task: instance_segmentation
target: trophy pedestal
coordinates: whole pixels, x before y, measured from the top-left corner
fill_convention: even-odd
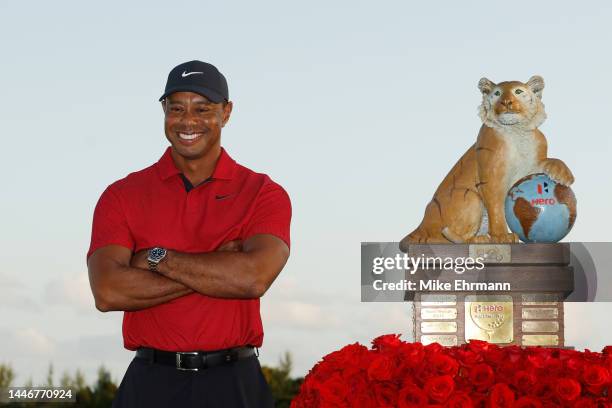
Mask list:
[[[408,271],[406,279],[432,281],[454,285],[457,280],[470,284],[474,282],[503,285],[509,283],[511,290],[505,290],[427,291],[406,292],[406,300],[414,300],[414,339],[425,344],[437,342],[448,347],[467,343],[471,338],[504,345],[565,347],[563,301],[573,290],[573,269],[569,264],[570,256],[569,243],[554,244],[415,244],[409,246],[407,252],[410,257],[437,258],[484,257],[485,268],[481,270],[467,270],[460,274],[453,270],[435,269],[422,269],[411,276]]]

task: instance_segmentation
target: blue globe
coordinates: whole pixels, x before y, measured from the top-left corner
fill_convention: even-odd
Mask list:
[[[508,193],[505,202],[505,214],[507,223],[511,231],[517,234],[523,242],[531,242],[552,243],[557,242],[567,235],[573,226],[576,218],[576,199],[572,190],[568,187],[557,183],[545,174],[540,173],[527,176],[515,183]]]

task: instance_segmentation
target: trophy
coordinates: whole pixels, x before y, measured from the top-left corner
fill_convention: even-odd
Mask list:
[[[546,117],[542,96],[545,81],[539,76],[533,76],[527,82],[511,81],[496,84],[484,77],[477,84],[483,98],[478,110],[482,124],[475,143],[465,152],[443,180],[426,208],[422,223],[400,242],[400,249],[410,256],[434,260],[434,268],[419,271],[417,278],[455,286],[449,291],[418,290],[407,295],[406,300],[414,300],[414,318],[415,340],[425,343],[437,342],[444,345],[456,345],[475,339],[501,344],[564,346],[563,301],[573,290],[573,270],[570,264],[569,243],[557,243],[571,230],[576,218],[576,199],[570,187],[574,180],[572,173],[562,160],[547,157],[547,140],[539,128]],[[454,271],[435,267],[435,259],[458,258],[481,259],[483,269],[463,271],[460,276]]]

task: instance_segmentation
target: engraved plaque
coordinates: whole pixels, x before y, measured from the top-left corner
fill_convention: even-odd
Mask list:
[[[457,295],[442,295],[422,294],[420,300],[422,306],[451,306],[456,305]]]
[[[558,303],[558,299],[559,299],[557,294],[553,294],[547,293],[549,294],[521,294],[522,300],[522,305],[541,305],[556,306]]]
[[[421,322],[421,333],[457,333],[457,322],[443,321],[445,322]]]
[[[535,346],[539,345],[544,346],[557,346],[559,343],[559,335],[547,335],[541,334],[543,335],[522,335],[522,345],[527,346]]]
[[[559,332],[559,323],[556,321],[522,321],[522,332]]]
[[[457,308],[421,308],[421,318],[424,320],[448,320],[457,318]]]
[[[554,319],[558,318],[558,308],[522,308],[522,319]]]
[[[483,258],[485,264],[488,263],[511,263],[511,249],[510,245],[490,244],[479,244],[477,245],[469,245],[468,251],[469,257],[474,258]]]
[[[512,297],[507,295],[493,296],[470,295],[465,297],[465,340],[475,339],[487,341],[491,343],[510,343],[514,340],[513,333],[513,304]]]
[[[444,346],[457,346],[457,335],[421,335],[421,342],[425,345],[436,342]]]

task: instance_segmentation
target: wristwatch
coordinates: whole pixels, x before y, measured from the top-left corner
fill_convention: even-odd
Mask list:
[[[167,250],[160,247],[156,247],[149,249],[147,258],[149,269],[154,272],[158,272],[157,268],[159,263],[165,258],[167,254]]]

